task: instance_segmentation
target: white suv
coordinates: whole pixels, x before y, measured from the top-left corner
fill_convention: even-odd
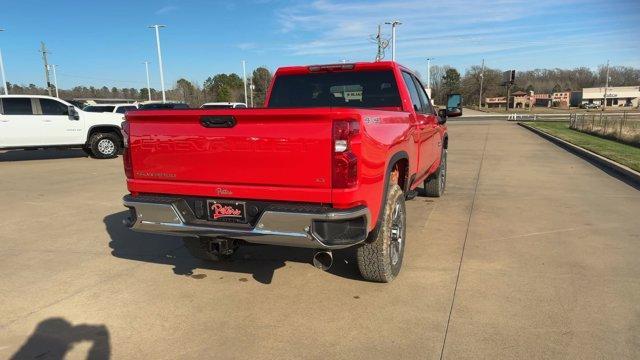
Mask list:
[[[103,159],[116,157],[123,146],[123,142],[120,126],[123,120],[123,114],[115,113],[94,113],[81,110],[69,103],[55,97],[32,95],[5,95],[0,97],[0,149],[27,149],[52,147],[57,148],[83,148],[91,157]]]
[[[121,104],[104,104],[88,105],[83,108],[83,111],[92,112],[103,112],[124,114],[128,111],[137,110],[138,108],[137,104],[125,103]]]

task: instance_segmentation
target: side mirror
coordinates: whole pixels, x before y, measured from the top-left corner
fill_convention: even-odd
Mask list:
[[[75,107],[73,106],[68,106],[68,114],[70,119],[75,120],[79,120],[80,118],[80,117]]]
[[[445,108],[438,110],[438,116],[439,116],[438,120],[438,124],[442,124],[446,123],[447,119],[447,109]]]

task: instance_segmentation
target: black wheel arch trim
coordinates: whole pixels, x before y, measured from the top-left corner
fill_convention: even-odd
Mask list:
[[[375,224],[375,226],[371,233],[377,232],[380,227],[382,220],[384,206],[387,200],[387,191],[389,184],[389,180],[394,166],[396,162],[403,159],[407,160],[409,170],[410,169],[409,162],[409,157],[406,151],[399,151],[392,156],[389,161],[385,172],[384,177],[382,193],[379,211]],[[409,185],[409,174],[407,174],[407,179],[404,186],[407,189]],[[406,189],[402,190],[406,193]]]
[[[88,129],[87,134],[87,138],[85,144],[89,144],[90,139],[94,132],[94,129],[99,128],[108,129],[113,131],[107,131],[110,133],[115,133],[116,135],[119,139],[121,143],[121,147],[123,144],[123,140],[121,132],[121,128],[116,125],[93,125]]]

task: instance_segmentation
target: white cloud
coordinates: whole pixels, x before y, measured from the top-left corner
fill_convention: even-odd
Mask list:
[[[166,5],[155,11],[156,16],[157,15],[160,15],[168,13],[174,11],[178,9],[178,7],[174,5]]]
[[[471,54],[520,48],[543,38],[560,38],[558,31],[576,30],[584,25],[580,24],[555,24],[546,28],[537,28],[526,21],[530,17],[555,11],[561,6],[576,7],[575,0],[563,1],[561,5],[555,0],[540,0],[533,4],[527,1],[503,0],[494,1],[474,0],[451,0],[446,2],[418,0],[390,1],[376,1],[317,0],[312,2],[280,8],[276,11],[281,32],[286,34],[288,42],[284,47],[292,55],[322,55],[340,57],[367,54],[366,59],[375,56],[375,45],[369,39],[379,25],[396,18],[404,23],[398,27],[398,48],[402,49],[403,59],[437,53],[443,55]],[[383,24],[384,37],[389,37],[390,27]]]

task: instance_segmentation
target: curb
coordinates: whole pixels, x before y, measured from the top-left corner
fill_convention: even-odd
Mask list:
[[[598,166],[612,171],[626,180],[637,186],[640,186],[640,173],[624,165],[620,164],[602,156],[578,146],[542,131],[520,122],[517,123],[522,127],[525,128],[542,137],[571,152],[593,163]]]

